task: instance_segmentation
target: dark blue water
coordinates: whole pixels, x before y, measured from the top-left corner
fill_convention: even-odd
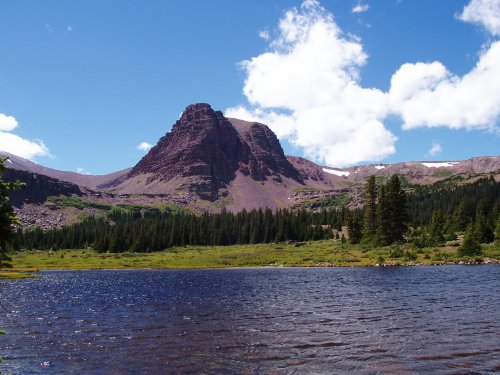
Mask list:
[[[166,270],[117,271],[43,272],[42,279],[1,281],[0,326],[9,333],[0,337],[1,373],[106,374],[202,373],[209,374],[321,374],[325,373],[374,374],[466,374],[500,372],[500,266],[447,266],[435,267],[248,269],[170,271]]]

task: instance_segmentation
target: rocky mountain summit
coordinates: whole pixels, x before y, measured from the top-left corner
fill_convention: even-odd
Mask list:
[[[303,182],[298,172],[287,160],[276,136],[266,125],[225,118],[221,111],[214,111],[207,103],[189,105],[179,119],[173,126],[171,131],[161,138],[157,144],[133,167],[124,180],[120,180],[113,188],[121,192],[134,193],[147,191],[157,193],[169,190],[173,182],[209,201],[214,201],[227,195],[228,186],[240,174],[256,181],[264,182],[271,179],[281,184],[283,177],[292,179],[299,183]]]

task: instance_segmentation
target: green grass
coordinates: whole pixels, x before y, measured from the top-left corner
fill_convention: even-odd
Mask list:
[[[318,199],[305,199],[301,202],[296,205],[296,208],[301,207],[306,208],[329,207],[341,207],[347,205],[351,198],[348,193],[342,193],[334,197],[332,196],[328,196]]]
[[[400,249],[393,247],[373,248],[343,244],[338,240],[308,242],[299,247],[289,244],[274,244],[215,246],[197,246],[177,247],[154,253],[98,253],[92,250],[28,251],[12,254],[12,264],[16,270],[31,271],[45,269],[111,269],[134,268],[207,268],[281,266],[289,267],[344,266],[374,266],[383,260],[386,265],[435,264],[458,263],[459,261],[474,262],[476,258],[458,257],[456,247],[426,248],[415,251],[410,246]],[[491,244],[483,247],[483,257],[500,260],[500,245]]]
[[[296,193],[309,192],[316,192],[320,191],[319,189],[310,187],[297,187],[292,190],[292,192]]]
[[[60,207],[74,207],[81,210],[87,207],[94,208],[102,210],[106,210],[107,211],[112,209],[112,205],[107,203],[97,202],[85,200],[78,197],[70,196],[47,196],[47,202],[54,204]]]
[[[28,278],[32,278],[39,277],[36,275],[32,275],[34,274],[26,272],[6,271],[0,271],[0,279],[17,279]]]
[[[453,172],[449,170],[438,170],[432,174],[433,177],[444,178],[448,178],[452,176],[453,176]]]
[[[334,197],[330,196],[325,197],[316,201],[312,201],[312,203],[318,204],[322,207],[341,207],[347,205],[347,204],[350,200],[351,199],[348,193],[342,193]]]

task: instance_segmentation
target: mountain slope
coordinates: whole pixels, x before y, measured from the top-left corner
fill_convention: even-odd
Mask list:
[[[72,183],[83,187],[95,190],[105,187],[110,183],[126,175],[130,170],[130,168],[104,175],[89,175],[66,171],[61,171],[49,168],[43,166],[18,156],[0,150],[0,157],[7,158],[6,166],[13,169],[29,172],[35,174],[40,174],[59,180]]]

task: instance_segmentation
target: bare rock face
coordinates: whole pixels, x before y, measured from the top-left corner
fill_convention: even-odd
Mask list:
[[[189,189],[205,199],[217,200],[230,182],[235,178],[237,171],[259,181],[264,181],[271,178],[277,182],[281,182],[281,176],[289,177],[302,182],[299,174],[287,160],[277,138],[267,126],[261,124],[240,122],[238,129],[219,111],[215,111],[207,104],[194,104],[187,107],[180,118],[172,128],[128,174],[129,179],[143,174],[148,176],[147,183],[183,178],[187,178]]]
[[[247,146],[242,148],[242,152],[239,156],[239,162],[240,170],[244,175],[249,175],[255,180],[264,181],[270,178],[277,182],[281,182],[283,177],[291,178],[300,183],[304,183],[302,178],[299,173],[292,165],[285,156],[282,148],[276,136],[269,127],[263,124],[235,119],[228,119],[237,131],[243,144]]]
[[[20,181],[24,183],[24,186],[20,189],[16,191],[12,191],[9,195],[11,204],[15,207],[20,207],[25,203],[42,203],[46,201],[47,197],[52,196],[58,196],[62,195],[67,196],[75,195],[80,196],[83,194],[79,186],[72,183],[63,181],[40,174],[33,173],[21,170],[11,169],[7,169],[4,173],[4,179],[7,181]]]

